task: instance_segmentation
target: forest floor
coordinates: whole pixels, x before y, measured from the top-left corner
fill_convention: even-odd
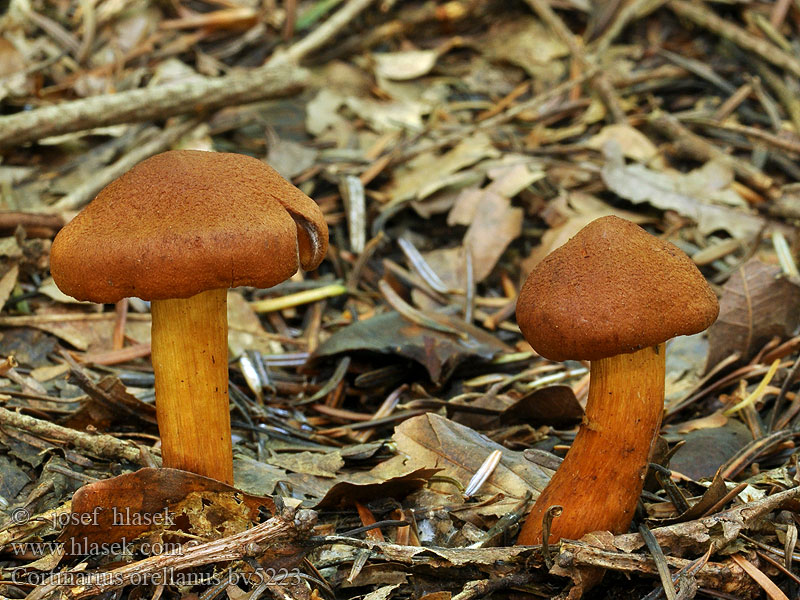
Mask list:
[[[256,600],[260,597],[464,600],[481,597],[646,598],[798,598],[797,562],[800,344],[800,236],[800,4],[787,0],[738,2],[537,0],[206,0],[166,1],[12,0],[0,7],[0,335],[0,595],[7,598],[118,597]],[[330,248],[321,266],[269,289],[237,288],[227,293],[235,488],[184,472],[160,468],[148,303],[136,298],[105,306],[78,302],[59,291],[48,271],[51,240],[100,190],[142,160],[172,148],[244,153],[266,161],[318,203],[330,230]],[[589,391],[589,363],[548,361],[532,350],[514,320],[517,295],[526,277],[541,260],[592,221],[608,214],[626,218],[687,253],[720,299],[720,316],[707,332],[668,343],[664,418],[634,522],[628,533],[599,532],[545,547],[515,545],[519,527],[576,435]]]

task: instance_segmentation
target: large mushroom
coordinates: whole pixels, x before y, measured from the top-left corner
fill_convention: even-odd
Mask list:
[[[563,463],[536,501],[517,540],[521,544],[539,544],[543,537],[543,520],[550,506],[561,505],[564,511],[553,521],[548,542],[562,538],[577,539],[590,531],[605,530],[621,534],[629,528],[642,487],[651,446],[659,429],[663,411],[665,364],[665,341],[676,336],[694,334],[706,329],[718,317],[718,300],[692,261],[676,246],[652,236],[633,223],[610,215],[593,221],[568,242],[548,255],[530,274],[521,291],[517,305],[517,320],[525,338],[539,354],[554,361],[591,360],[590,386],[584,421]]]
[[[313,269],[320,263],[327,249],[327,227],[318,205],[267,165],[255,158],[237,154],[183,150],[162,153],[145,160],[109,185],[55,237],[51,252],[51,271],[58,288],[77,299],[108,304],[130,296],[152,301],[152,360],[155,376],[157,416],[162,445],[163,465],[193,472],[233,484],[232,447],[229,412],[226,289],[238,286],[270,287],[292,276],[298,268]]]

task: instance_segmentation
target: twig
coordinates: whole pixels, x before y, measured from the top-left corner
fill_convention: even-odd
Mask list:
[[[268,62],[266,66],[277,64],[283,61],[298,63],[304,58],[326,44],[361,12],[367,8],[375,0],[351,0],[311,33],[301,40],[293,45],[284,52],[275,54]]]
[[[772,191],[774,180],[751,164],[737,159],[727,154],[704,139],[690,131],[673,116],[659,111],[649,119],[649,123],[661,133],[676,142],[685,155],[689,156],[696,160],[704,162],[714,159],[719,160],[730,165],[738,176],[743,180],[760,191],[767,192]]]
[[[778,394],[775,399],[769,422],[769,431],[774,431],[777,420],[777,416],[782,405],[789,388],[792,384],[800,371],[800,357],[798,357],[785,379]]]
[[[684,0],[671,0],[668,5],[676,14],[687,19],[748,51],[756,54],[765,60],[791,73],[796,76],[800,77],[800,60],[782,50],[773,44],[752,34],[727,20],[722,18],[707,8],[703,2],[691,2]]]
[[[9,147],[51,136],[115,124],[160,119],[181,114],[199,112],[293,94],[306,84],[308,76],[307,71],[289,63],[270,63],[265,66],[216,78],[198,78],[182,82],[91,97],[0,117],[0,147]]]
[[[174,125],[169,126],[162,131],[155,128],[149,128],[139,138],[152,136],[154,130],[159,132],[151,139],[143,143],[134,144],[131,151],[112,164],[95,174],[69,193],[50,206],[49,210],[56,212],[77,209],[88,202],[104,187],[143,160],[153,155],[166,150],[196,127],[201,124],[202,119],[196,117]]]
[[[550,28],[558,38],[567,45],[574,59],[580,64],[582,69],[588,69],[593,66],[586,56],[578,41],[561,19],[552,9],[549,3],[544,0],[526,0],[527,3]],[[589,81],[608,110],[614,122],[619,123],[625,123],[627,118],[618,100],[612,85],[604,71],[600,71]]]
[[[630,23],[634,20],[641,18],[654,11],[664,4],[666,0],[633,0],[622,7],[614,20],[601,36],[592,43],[590,50],[597,55],[602,55],[625,28]]]
[[[652,558],[645,555],[605,550],[577,541],[562,541],[559,560],[563,563],[569,564],[571,569],[586,567],[596,567],[639,576],[644,575],[657,575],[657,570]],[[744,571],[729,563],[712,563],[708,562],[694,575],[700,586],[735,594],[749,590],[749,578]],[[667,563],[674,571],[690,567],[694,561],[670,556],[665,558]]]
[[[0,212],[0,233],[5,236],[12,235],[17,227],[21,227],[25,230],[27,238],[37,237],[52,238],[64,225],[64,218],[60,215],[42,213],[26,212]]]
[[[512,106],[500,113],[484,120],[466,126],[452,133],[447,134],[435,140],[414,145],[393,157],[391,164],[401,164],[423,153],[434,151],[457,142],[476,132],[483,131],[492,132],[502,125],[512,120],[519,114],[538,110],[552,100],[570,92],[575,87],[581,85],[599,72],[599,67],[593,66],[576,78],[562,82],[554,87],[550,88],[523,102]],[[373,231],[377,227],[373,225]]]
[[[56,583],[46,584],[36,589],[28,596],[28,600],[40,600],[58,589],[69,588],[69,597],[80,598],[131,585],[132,580],[159,582],[169,584],[170,575],[182,570],[205,565],[242,559],[249,556],[260,557],[267,555],[267,560],[299,554],[302,550],[300,543],[307,537],[316,521],[316,513],[303,508],[295,515],[289,511],[241,533],[191,547],[187,547],[180,553],[175,554],[165,553],[127,564],[112,570],[91,573],[81,572],[62,572],[57,574],[57,581],[66,581],[67,585]],[[80,585],[69,585],[69,575],[73,575]]]
[[[11,427],[54,440],[70,444],[75,448],[86,452],[96,457],[114,460],[124,460],[133,464],[147,466],[151,464],[145,455],[147,450],[141,447],[105,434],[88,434],[6,409],[0,407],[0,427]]]
[[[754,139],[779,150],[800,154],[800,139],[791,139],[779,136],[757,128],[735,123],[721,123],[703,118],[690,118],[689,122],[712,129],[716,129],[740,134],[746,137]]]
[[[475,600],[489,596],[494,592],[507,589],[513,587],[523,586],[534,580],[536,571],[530,570],[529,571],[520,573],[513,573],[509,575],[492,579],[476,580],[467,582],[461,591],[452,597],[452,600]]]
[[[790,118],[796,133],[800,134],[800,102],[795,95],[783,81],[780,77],[773,72],[770,68],[761,61],[757,60],[752,60],[758,72],[759,77],[771,88],[786,111]]]

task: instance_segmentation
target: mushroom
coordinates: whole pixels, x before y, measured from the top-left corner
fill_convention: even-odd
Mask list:
[[[270,287],[292,276],[298,268],[313,269],[319,265],[327,250],[327,227],[318,205],[262,161],[245,155],[187,150],[163,152],[142,162],[103,189],[91,203],[58,233],[51,248],[51,273],[60,290],[76,299],[109,304],[129,296],[151,301],[152,325],[152,360],[155,377],[156,406],[164,466],[190,471],[233,484],[232,445],[229,414],[226,288],[239,286]]]
[[[658,239],[627,220],[611,216],[595,220],[545,258],[529,275],[520,293],[516,313],[521,332],[539,354],[554,361],[591,360],[590,385],[584,420],[564,461],[536,501],[519,535],[518,544],[541,544],[543,520],[550,506],[563,506],[561,516],[553,520],[548,540],[578,539],[588,532],[602,530],[620,533],[628,531],[642,487],[651,446],[659,430],[663,411],[666,339],[697,333],[714,323],[719,311],[717,298],[693,262],[676,245]]]

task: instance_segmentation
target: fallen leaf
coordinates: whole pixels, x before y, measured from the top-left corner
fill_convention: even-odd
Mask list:
[[[700,518],[728,494],[728,489],[722,476],[716,472],[711,483],[701,497],[690,505],[688,509],[676,517],[656,520],[659,527],[688,521]]]
[[[792,335],[800,322],[800,287],[797,282],[783,275],[779,267],[768,265],[754,258],[735,271],[723,288],[720,303],[720,315],[708,332],[709,341],[708,370],[733,353],[738,353],[742,362],[746,362],[760,350],[767,341],[776,336],[784,339]]]
[[[3,475],[0,478],[0,495],[4,498],[17,498],[19,494],[25,486],[31,483],[31,478],[24,470],[20,468],[19,463],[6,454],[0,457],[0,471]],[[4,446],[6,444],[4,439]]]
[[[59,537],[68,554],[87,554],[73,550],[131,541],[143,533],[162,525],[171,525],[175,519],[175,506],[191,493],[202,492],[216,492],[230,495],[233,502],[246,505],[251,521],[258,521],[260,507],[274,513],[274,504],[270,498],[251,496],[221,482],[185,471],[173,469],[144,468],[137,471],[82,486],[73,496],[71,513],[64,519],[66,527]]]
[[[0,338],[0,357],[14,356],[20,365],[31,367],[53,366],[49,357],[58,350],[56,338],[42,331],[29,327],[20,327],[18,328],[4,329]]]
[[[36,323],[34,326],[56,336],[70,344],[75,348],[82,351],[103,350],[110,348],[114,324],[114,319],[91,320],[81,319],[81,316],[87,314],[85,308],[79,306],[57,305],[47,305],[36,311],[36,315],[63,315],[65,320],[42,323]]]
[[[510,424],[523,423],[533,426],[547,425],[561,429],[575,426],[581,422],[584,412],[571,387],[564,385],[554,385],[542,388],[536,389],[521,398],[511,406],[502,411],[500,418],[501,423],[506,425]]]
[[[685,440],[685,442],[670,459],[670,468],[695,480],[713,477],[719,467],[753,439],[746,425],[737,420],[728,420],[725,426],[708,429],[699,429],[685,434],[675,435],[664,435],[670,441]]]
[[[347,97],[344,104],[359,117],[369,124],[372,129],[377,132],[408,130],[415,132],[423,128],[423,116],[429,112],[430,108],[426,103],[410,101],[380,101],[367,98]]]
[[[471,223],[464,237],[464,249],[471,253],[473,268],[474,280],[481,283],[492,271],[508,245],[521,234],[524,214],[521,208],[513,207],[509,199],[498,195],[488,190],[483,190]]]
[[[6,237],[0,238],[0,256],[12,258],[23,258],[23,250],[20,246],[17,239],[12,236],[10,237]]]
[[[619,145],[624,156],[640,163],[648,163],[659,154],[657,146],[645,135],[637,129],[627,124],[611,124],[605,126],[596,134],[586,141],[586,147],[601,151],[610,140],[615,140]]]
[[[447,224],[451,226],[459,225],[468,226],[472,221],[478,208],[480,202],[483,197],[485,190],[478,188],[468,188],[461,191],[458,195],[451,210],[449,212],[447,218]]]
[[[509,349],[495,337],[481,329],[449,315],[437,314],[431,316],[452,328],[467,333],[468,339],[463,339],[456,335],[438,331],[412,323],[393,311],[354,323],[339,330],[319,346],[312,356],[313,360],[338,354],[359,351],[371,351],[383,354],[398,355],[414,360],[424,366],[433,382],[439,384],[445,381],[459,364],[471,357],[489,358]]]
[[[548,482],[552,473],[527,460],[522,453],[509,450],[471,429],[435,414],[430,413],[406,420],[396,428],[393,438],[399,451],[409,456],[413,464],[442,470],[441,474],[459,481],[465,486],[491,452],[498,449],[503,453],[500,463],[480,491],[481,497],[502,494],[504,498],[486,508],[493,514],[502,514],[518,504],[528,491],[536,498]]]
[[[155,405],[145,403],[128,392],[119,378],[113,375],[107,375],[96,383],[89,381],[82,385],[89,398],[80,408],[69,416],[63,425],[82,431],[91,426],[100,431],[106,431],[115,424],[124,424],[129,425],[137,421],[155,426],[157,422]]]
[[[679,336],[667,342],[666,351],[665,396],[665,403],[667,407],[684,399],[695,390],[703,374],[708,355],[708,339],[705,331],[691,336]]]
[[[272,456],[266,459],[267,463],[278,467],[287,471],[323,477],[336,477],[339,470],[344,464],[341,454],[337,451],[327,452],[323,453],[306,451],[297,453],[276,453]]]
[[[484,54],[491,59],[507,61],[524,69],[533,80],[543,84],[560,79],[566,70],[564,63],[558,59],[568,55],[569,51],[565,44],[554,35],[552,29],[533,17],[522,17],[514,20],[496,23],[486,35],[482,47]]]
[[[414,199],[422,199],[445,187],[442,182],[443,179],[486,158],[500,156],[499,152],[493,145],[489,136],[483,133],[478,133],[463,140],[450,150],[439,156],[435,156],[425,153],[408,162],[404,167],[397,170],[394,187],[390,191],[393,202]]]
[[[19,268],[18,264],[13,264],[7,272],[0,279],[0,309],[5,305],[16,285],[19,272]]]
[[[705,429],[712,429],[722,427],[727,424],[728,418],[720,410],[709,415],[695,419],[693,419],[674,425],[674,429],[677,433],[682,434],[689,433],[693,431]]]
[[[228,343],[230,355],[234,358],[238,358],[247,350],[257,351],[266,354],[276,353],[282,351],[280,345],[270,338],[260,321],[258,316],[254,310],[241,294],[229,289],[227,296]]]
[[[417,78],[429,73],[436,63],[439,53],[434,50],[409,50],[394,52],[374,53],[373,58],[376,64],[375,69],[377,75],[393,80],[408,80]]]
[[[379,587],[368,593],[364,596],[363,600],[388,600],[394,591],[401,587],[402,583],[398,583],[391,585],[386,585]]]
[[[26,60],[22,53],[18,51],[14,45],[4,37],[0,37],[0,101],[7,97],[19,97],[31,93],[33,86],[33,81],[30,75],[26,70],[27,65]]]
[[[289,140],[280,138],[273,136],[275,139],[270,140],[268,153],[266,162],[276,170],[280,175],[289,180],[312,166],[316,163],[319,151],[312,147]]]
[[[37,291],[49,297],[57,302],[67,304],[76,304],[91,305],[92,303],[80,301],[77,300],[72,297],[65,294],[57,287],[52,277],[49,276],[41,283]]]
[[[329,129],[337,127],[344,124],[348,121],[338,113],[339,109],[345,104],[345,98],[341,95],[326,87],[325,87],[311,100],[306,104],[306,128],[308,132],[315,136],[319,136]]]
[[[733,181],[733,172],[727,165],[712,162],[697,170],[686,174],[675,172],[661,172],[648,168],[641,164],[625,164],[621,148],[614,140],[604,146],[606,161],[601,170],[602,179],[611,191],[635,204],[646,202],[662,210],[673,210],[697,223],[700,233],[707,235],[717,230],[725,230],[738,239],[750,239],[764,227],[764,220],[741,209],[734,210],[726,206],[708,203],[710,199],[718,198],[729,204],[746,205],[745,201],[729,186]]]
[[[534,183],[546,177],[542,164],[537,161],[532,161],[527,157],[517,157],[514,155],[502,157],[508,160],[510,164],[503,164],[487,169],[487,176],[493,181],[488,185],[489,190],[501,196],[512,198]],[[516,159],[524,162],[516,163],[510,162]]]
[[[372,501],[378,498],[391,497],[402,498],[412,491],[424,486],[433,475],[439,472],[439,468],[429,467],[424,467],[414,464],[403,456],[396,456],[391,459],[380,463],[368,471],[348,473],[332,486],[321,500],[316,504],[315,508],[326,508],[351,506],[355,500]]]

